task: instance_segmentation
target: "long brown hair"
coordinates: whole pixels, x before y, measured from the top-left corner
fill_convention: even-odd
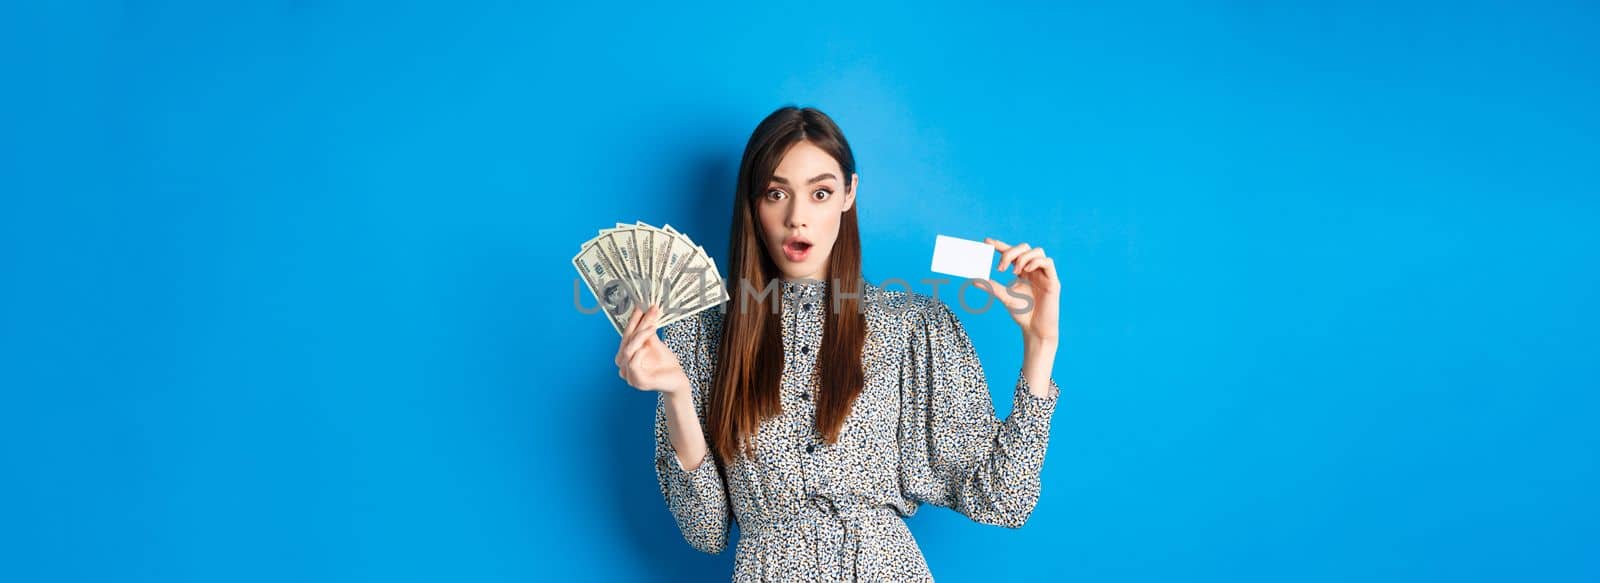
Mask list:
[[[784,154],[794,145],[804,140],[830,154],[840,166],[845,180],[851,181],[856,169],[852,152],[839,127],[818,109],[785,106],[768,115],[754,130],[743,154],[736,186],[730,234],[728,292],[733,301],[726,307],[715,374],[707,408],[707,430],[714,452],[725,461],[754,450],[754,438],[761,421],[781,412],[780,384],[784,363],[783,341],[781,337],[782,277],[766,246],[754,198],[762,196]],[[818,361],[822,387],[816,396],[816,427],[827,443],[835,443],[864,381],[861,358],[866,326],[858,294],[863,290],[860,243],[855,204],[841,214],[839,232],[828,259],[824,327]],[[834,300],[841,289],[854,296]],[[744,293],[745,281],[756,293]],[[776,293],[764,293],[772,286]]]

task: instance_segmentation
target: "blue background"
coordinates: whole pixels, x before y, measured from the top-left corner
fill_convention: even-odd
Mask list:
[[[650,462],[653,396],[629,389],[614,373],[615,335],[600,317],[575,312],[570,261],[579,244],[616,220],[674,224],[723,258],[734,174],[743,143],[760,117],[784,103],[821,106],[842,125],[859,158],[865,263],[869,279],[924,278],[935,233],[1031,242],[1057,258],[1066,292],[1057,379],[1064,388],[1036,513],[1021,531],[981,525],[929,506],[909,521],[940,580],[1221,581],[1600,581],[1597,281],[1600,13],[1592,3],[1142,3],[979,7],[957,3],[558,7],[525,3],[295,2],[224,6],[208,2],[7,3],[0,10],[0,469],[0,579],[11,581],[519,581],[571,576],[624,580],[725,580],[733,554],[700,555],[681,540],[660,498]],[[1013,324],[1001,313],[964,314],[1003,415],[1021,355]]]

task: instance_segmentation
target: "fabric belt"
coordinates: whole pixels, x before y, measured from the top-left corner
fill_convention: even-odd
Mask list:
[[[804,499],[795,514],[754,520],[740,520],[740,531],[760,536],[806,524],[814,525],[808,534],[815,553],[820,573],[825,577],[832,576],[829,580],[855,580],[857,574],[855,568],[860,550],[863,525],[869,521],[887,516],[900,517],[894,506],[851,501],[835,500],[830,496],[819,494]]]

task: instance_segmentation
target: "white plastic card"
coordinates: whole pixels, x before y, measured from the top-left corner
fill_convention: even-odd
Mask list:
[[[932,263],[930,271],[966,278],[988,279],[994,262],[995,248],[986,243],[941,235],[937,235]]]

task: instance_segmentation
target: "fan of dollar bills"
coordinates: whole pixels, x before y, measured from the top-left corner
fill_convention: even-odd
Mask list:
[[[638,221],[634,226],[618,222],[616,228],[601,229],[598,236],[584,243],[572,263],[618,333],[622,333],[635,308],[643,309],[652,304],[661,306],[660,327],[721,304],[729,299],[716,265],[704,249],[668,225],[658,228]]]

